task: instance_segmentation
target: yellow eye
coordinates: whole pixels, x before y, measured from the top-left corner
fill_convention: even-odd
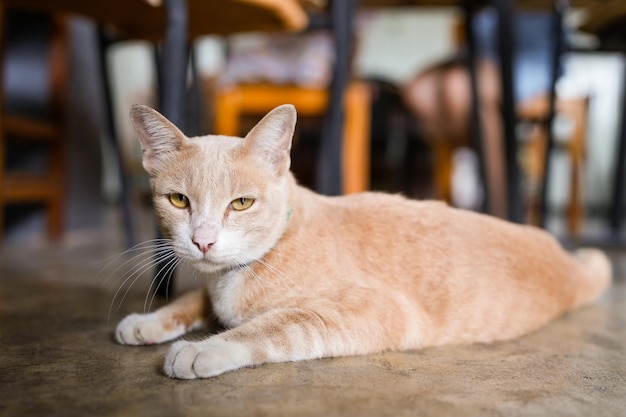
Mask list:
[[[254,202],[254,200],[255,199],[242,197],[243,198],[238,198],[232,201],[230,205],[232,209],[237,210],[235,211],[240,211],[248,209]]]
[[[189,203],[189,202],[188,198],[184,195],[179,193],[174,193],[169,195],[169,199],[172,204],[176,207],[182,209],[188,207]]]

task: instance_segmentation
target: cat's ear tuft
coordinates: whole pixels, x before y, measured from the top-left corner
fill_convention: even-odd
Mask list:
[[[279,106],[272,110],[250,131],[246,137],[246,146],[256,154],[261,156],[273,164],[276,169],[278,174],[281,175],[288,171],[290,166],[290,153],[297,117],[295,106],[289,104]]]
[[[159,163],[164,155],[179,150],[184,144],[186,138],[182,132],[172,123],[157,111],[147,106],[135,104],[131,109],[131,119],[135,130],[141,143],[143,151],[143,166],[146,171],[152,175],[158,167]]]

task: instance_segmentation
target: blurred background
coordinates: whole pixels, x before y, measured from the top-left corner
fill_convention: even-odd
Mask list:
[[[93,20],[73,14],[52,15],[18,7],[7,1],[3,13],[3,151],[3,187],[34,188],[41,198],[5,191],[2,215],[2,238],[5,245],[40,244],[59,241],[71,246],[106,236],[125,246],[120,202],[124,196],[119,174],[121,167],[128,177],[130,205],[141,241],[152,237],[155,231],[150,211],[148,182],[141,168],[141,150],[128,119],[130,104],[143,103],[157,107],[159,76],[156,70],[155,47],[151,42],[129,40],[114,42],[100,55],[101,29]],[[348,91],[354,87],[354,99],[346,98],[346,119],[358,121],[344,131],[365,138],[354,144],[344,144],[344,152],[353,148],[358,161],[346,163],[359,177],[348,192],[370,189],[397,192],[416,198],[444,198],[457,206],[475,210],[486,210],[477,152],[471,143],[468,121],[467,79],[455,79],[454,70],[463,71],[463,12],[455,7],[394,7],[356,7]],[[567,9],[564,32],[569,49],[561,58],[557,88],[557,113],[553,125],[556,146],[550,160],[547,227],[557,235],[585,237],[606,233],[606,216],[611,201],[622,109],[624,62],[622,53],[597,50],[598,38],[579,30],[589,16],[585,8]],[[292,33],[247,33],[224,36],[198,36],[191,45],[193,59],[183,113],[183,129],[189,136],[219,132],[243,134],[268,110],[241,111],[235,125],[225,117],[232,94],[245,94],[245,88],[278,86],[277,90],[251,90],[253,95],[290,103],[296,93],[327,89],[332,79],[333,41],[324,29]],[[532,209],[542,171],[544,134],[539,132],[547,91],[538,91],[519,99],[516,130],[526,221],[533,222]],[[316,162],[324,112],[311,104],[319,98],[299,95],[295,104],[301,114],[293,152],[293,170],[302,184],[316,189]],[[500,94],[482,90],[498,83],[496,74],[480,67],[478,75],[482,100],[498,102]],[[542,69],[549,64],[549,56],[538,54],[529,62],[531,79],[541,79]],[[115,150],[107,123],[107,93],[111,96],[113,121],[120,148]],[[538,43],[550,39],[549,27],[545,33],[529,24],[524,27],[538,34]],[[48,178],[44,185],[29,183],[28,175]],[[109,88],[103,83],[101,68],[105,69],[110,81]],[[61,218],[56,226],[49,226],[53,216]],[[43,139],[23,139],[29,135],[40,135]],[[61,58],[51,59],[53,49]],[[8,173],[24,174],[16,179]]]

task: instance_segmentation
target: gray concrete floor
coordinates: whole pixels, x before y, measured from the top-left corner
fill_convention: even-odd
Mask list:
[[[5,247],[0,250],[0,415],[5,416],[327,416],[532,416],[626,416],[626,256],[614,255],[618,279],[608,294],[596,305],[568,314],[537,332],[517,340],[489,345],[454,346],[407,352],[393,352],[376,355],[268,365],[233,372],[208,380],[180,381],[163,376],[160,366],[169,346],[139,347],[119,346],[113,342],[112,331],[118,320],[131,311],[143,311],[150,275],[140,278],[124,296],[125,289],[114,295],[132,266],[128,265],[116,270],[122,260],[105,267],[104,259],[121,250],[116,237],[106,232],[61,246]],[[182,271],[177,284],[178,292],[201,283],[199,276]],[[142,256],[131,262],[138,266]]]

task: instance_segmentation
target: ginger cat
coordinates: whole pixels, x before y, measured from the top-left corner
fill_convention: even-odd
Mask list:
[[[441,202],[413,201],[394,195],[367,193],[338,197],[321,196],[298,185],[289,170],[291,143],[297,116],[293,105],[279,106],[264,117],[245,138],[214,136],[188,138],[159,113],[145,106],[132,107],[132,119],[143,148],[143,166],[150,175],[156,214],[177,255],[190,261],[207,276],[207,285],[154,312],[127,316],[116,329],[118,343],[136,345],[167,342],[203,325],[209,310],[229,329],[199,342],[179,341],[173,344],[166,358],[164,370],[168,376],[187,379],[209,377],[243,367],[268,363],[421,348],[439,345],[507,340],[531,332],[564,312],[595,300],[611,283],[611,266],[605,254],[595,249],[579,250],[571,257],[550,235],[536,228],[512,224],[485,215],[454,209]]]

